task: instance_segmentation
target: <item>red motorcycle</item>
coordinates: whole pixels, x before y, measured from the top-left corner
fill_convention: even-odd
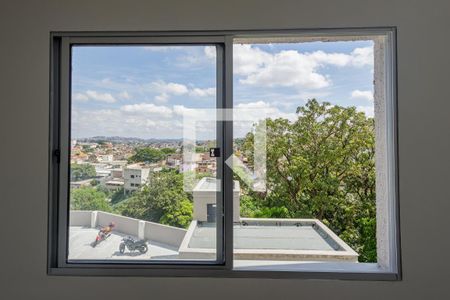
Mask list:
[[[101,242],[105,240],[110,236],[115,225],[112,221],[108,226],[101,228],[98,233],[94,242],[91,244],[94,249],[100,242]]]

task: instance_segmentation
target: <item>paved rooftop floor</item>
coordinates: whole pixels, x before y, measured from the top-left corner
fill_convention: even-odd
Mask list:
[[[336,246],[319,232],[311,226],[282,226],[234,225],[234,249],[269,249],[280,250],[284,249],[301,250],[329,250],[334,251]],[[189,244],[189,248],[204,248],[208,249],[215,248],[216,227],[205,225],[207,226],[200,225],[195,228],[194,232]]]
[[[91,245],[95,239],[99,230],[100,229],[75,226],[71,226],[69,234],[69,260],[89,260],[122,259],[134,259],[138,260],[159,259],[177,259],[178,255],[178,251],[171,246],[151,241],[147,241],[148,249],[147,253],[143,254],[137,251],[130,252],[127,248],[123,254],[119,252],[119,246],[123,238],[130,235],[125,235],[118,232],[114,232],[105,240],[101,242],[94,248]]]

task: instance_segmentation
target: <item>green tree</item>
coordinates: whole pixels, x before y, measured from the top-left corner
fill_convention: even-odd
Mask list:
[[[171,154],[172,154],[176,153],[176,149],[174,148],[169,148],[165,147],[167,148],[161,148],[160,150],[165,156],[166,157]]]
[[[112,192],[110,192],[111,204],[115,205],[126,199],[127,199],[127,195],[124,192],[124,188],[120,188]]]
[[[240,198],[240,216],[243,217],[251,218],[255,217],[256,212],[259,210],[258,203],[254,198],[248,195],[241,195]]]
[[[93,148],[89,145],[82,145],[82,148],[83,152],[88,153],[86,154],[90,154],[94,152],[94,148]]]
[[[192,199],[190,194],[186,193],[183,189],[183,175],[173,170],[164,170],[153,174],[148,184],[142,190],[135,192],[132,197],[120,203],[117,208],[120,213],[126,216],[165,224],[184,228],[187,227],[192,219]]]
[[[101,211],[110,212],[111,208],[108,202],[107,202],[105,193],[102,192],[92,187],[84,187],[76,189],[72,189],[70,195],[70,208],[73,210],[97,210]]]
[[[179,205],[172,207],[166,211],[159,221],[163,224],[175,226],[183,228],[187,228],[192,220],[193,204],[188,198],[180,200]]]
[[[150,147],[146,147],[144,148],[136,148],[135,150],[135,154],[129,158],[129,162],[142,162],[151,163],[158,162],[164,159],[166,155],[165,154],[164,152],[158,149]]]
[[[96,176],[96,171],[94,166],[89,164],[71,164],[70,173],[71,171],[71,181],[77,181],[92,178]]]
[[[289,211],[286,207],[282,206],[280,207],[276,206],[278,207],[264,207],[258,210],[254,213],[254,217],[259,218],[289,218],[290,214],[289,215]]]
[[[256,216],[311,217],[320,219],[359,253],[361,261],[376,261],[375,226],[376,222],[375,199],[375,152],[374,121],[352,107],[333,106],[326,102],[320,103],[312,98],[305,106],[297,108],[298,118],[292,122],[286,119],[267,119],[267,193],[256,193],[247,188],[245,194],[251,196],[259,207],[264,207],[253,214]],[[241,151],[248,159],[250,167],[253,161],[253,152],[254,134],[249,132],[241,146]],[[241,185],[246,188],[245,182]]]

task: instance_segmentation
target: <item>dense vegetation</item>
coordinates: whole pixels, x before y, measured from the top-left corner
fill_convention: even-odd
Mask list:
[[[98,189],[91,187],[82,187],[84,188],[75,189],[71,190],[70,197],[70,208],[73,210],[97,210],[109,212],[112,211],[111,207],[106,198],[106,194]]]
[[[376,219],[375,196],[375,152],[374,119],[366,117],[364,113],[359,112],[353,107],[346,108],[310,100],[306,105],[297,109],[298,119],[292,122],[286,119],[267,119],[267,191],[263,193],[254,192],[241,182],[244,191],[241,200],[241,216],[246,217],[317,218],[322,221],[359,253],[361,261],[376,261],[376,239],[375,235]],[[240,149],[252,164],[254,134],[249,132],[243,142]]]
[[[96,176],[96,172],[95,167],[89,164],[71,164],[71,181],[78,181],[87,179],[92,178]]]
[[[120,203],[116,209],[121,214],[127,216],[144,220],[151,221],[174,226],[186,228],[192,220],[192,215],[193,207],[191,195],[185,192],[183,188],[183,175],[173,170],[164,170],[153,174],[148,184],[142,190],[135,193],[128,199]]]
[[[161,151],[157,149],[149,147],[144,147],[146,148],[136,148],[135,150],[135,154],[128,159],[129,162],[141,162],[152,163],[157,162],[163,159],[164,155],[165,154]]]

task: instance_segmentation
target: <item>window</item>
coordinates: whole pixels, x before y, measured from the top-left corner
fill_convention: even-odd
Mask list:
[[[136,274],[162,276],[267,276],[272,277],[398,279],[400,270],[397,196],[395,74],[395,29],[378,29],[310,31],[297,30],[257,32],[252,31],[188,33],[182,35],[169,33],[89,34],[54,33],[52,37],[52,92],[49,269],[51,274]]]

